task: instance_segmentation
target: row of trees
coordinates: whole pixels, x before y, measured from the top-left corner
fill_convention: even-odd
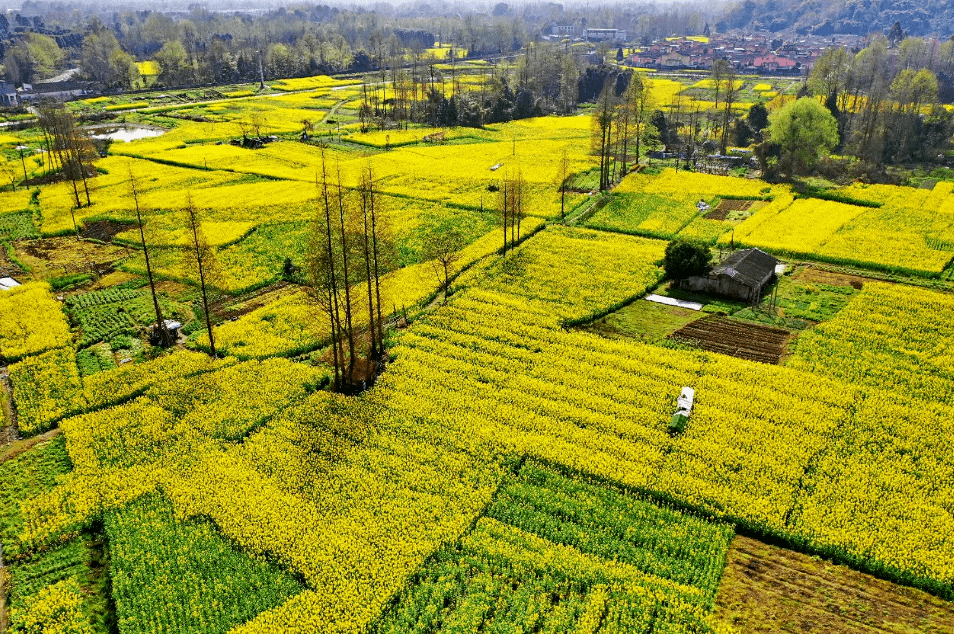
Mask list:
[[[96,173],[93,163],[98,154],[86,130],[79,126],[71,113],[62,102],[44,102],[37,107],[38,120],[43,136],[49,171],[59,170],[71,183],[74,196],[75,208],[83,207],[80,190],[81,183],[86,206],[91,205],[89,178]],[[79,232],[74,213],[73,218],[74,228]]]
[[[393,246],[381,207],[371,166],[362,172],[357,187],[350,189],[344,187],[339,164],[332,171],[322,151],[322,172],[316,183],[317,193],[316,212],[311,231],[306,266],[307,287],[328,322],[334,369],[333,386],[336,391],[351,392],[360,390],[360,380],[356,372],[356,365],[360,358],[359,349],[363,335],[367,340],[365,358],[369,364],[378,364],[384,358],[384,315],[391,312],[382,308],[381,278],[393,260]],[[365,311],[366,323],[362,318],[361,311]]]
[[[631,160],[637,160],[643,148],[655,145],[659,139],[659,130],[653,122],[656,105],[646,78],[640,72],[629,75],[622,74],[607,79],[598,99],[592,121],[592,143],[594,152],[599,158],[599,189],[605,190],[628,173]]]
[[[667,151],[678,153],[690,166],[700,154],[725,153],[729,145],[744,147],[756,142],[756,153],[769,177],[775,171],[785,174],[800,174],[811,170],[827,149],[859,159],[858,176],[873,175],[888,164],[944,162],[954,134],[954,114],[941,106],[941,89],[954,52],[954,41],[939,44],[909,38],[893,49],[884,36],[875,36],[867,47],[855,53],[838,47],[827,49],[815,65],[797,97],[812,97],[813,106],[802,102],[797,109],[777,112],[775,130],[765,133],[769,125],[768,113],[763,104],[756,104],[742,117],[731,108],[737,94],[735,70],[723,60],[715,60],[711,76],[716,104],[705,112],[677,95],[666,114],[656,110],[650,119]],[[814,140],[815,147],[804,148],[802,142],[791,143],[792,136]],[[835,123],[834,141],[829,143],[829,120]]]
[[[155,59],[161,67],[160,81],[166,86],[251,81],[257,77],[259,53],[269,77],[291,77],[350,70],[362,72],[388,65],[389,60],[400,51],[422,52],[435,40],[455,42],[472,55],[514,52],[543,35],[553,23],[575,26],[577,35],[588,25],[623,29],[647,41],[673,33],[702,33],[709,16],[695,7],[659,9],[653,6],[627,7],[566,7],[546,3],[479,14],[469,6],[450,11],[433,11],[425,4],[397,8],[378,4],[373,11],[314,5],[297,5],[292,9],[281,8],[255,15],[211,11],[194,4],[187,15],[151,11],[97,12],[95,7],[85,8],[86,15],[54,5],[39,7],[47,26],[95,36],[102,41],[82,50],[83,70],[91,60],[89,77],[105,86],[130,87],[140,80],[125,58]],[[62,61],[62,53],[52,66],[32,69],[45,55],[17,55],[8,63],[8,76],[19,82],[45,77]],[[54,44],[50,51],[59,51],[53,39],[34,34]]]
[[[466,86],[462,84],[463,75],[456,70],[458,58],[452,54],[445,65],[418,52],[402,50],[395,52],[377,76],[379,81],[364,84],[359,116],[363,127],[405,127],[412,122],[424,123],[432,126],[476,126],[553,113],[565,114],[574,111],[580,99],[580,80],[583,63],[576,52],[566,46],[544,43],[527,46],[518,57],[516,67],[505,72],[495,64],[490,64],[475,77],[472,72],[468,74]]]

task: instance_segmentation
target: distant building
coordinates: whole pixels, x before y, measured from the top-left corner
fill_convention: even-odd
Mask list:
[[[556,36],[572,37],[575,33],[575,26],[571,25],[553,25],[550,29],[550,34]]]
[[[719,265],[713,268],[707,276],[693,276],[680,282],[681,287],[689,290],[725,296],[755,303],[761,299],[766,288],[775,277],[775,268],[779,262],[776,258],[759,249],[744,249],[733,253]]]
[[[658,61],[659,66],[665,68],[679,68],[687,66],[690,64],[690,56],[675,52],[670,52],[660,57]]]
[[[89,84],[82,82],[70,81],[60,82],[38,83],[32,85],[28,84],[24,84],[22,89],[17,93],[21,102],[26,101],[30,102],[47,99],[64,101],[90,94]]]
[[[0,105],[5,106],[16,106],[20,105],[19,97],[15,86],[16,85],[10,82],[0,82]]]
[[[773,53],[768,55],[755,57],[752,65],[761,70],[793,70],[798,64],[794,59],[778,56]]]
[[[626,31],[617,29],[600,29],[588,28],[583,30],[583,39],[593,42],[606,41],[611,41],[622,42],[626,41]]]

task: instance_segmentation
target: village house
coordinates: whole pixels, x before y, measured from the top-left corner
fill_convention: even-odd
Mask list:
[[[755,303],[761,299],[766,289],[775,277],[775,269],[779,262],[776,258],[761,250],[753,248],[736,251],[719,265],[715,267],[705,276],[693,276],[681,281],[680,286],[685,289],[718,295]]]

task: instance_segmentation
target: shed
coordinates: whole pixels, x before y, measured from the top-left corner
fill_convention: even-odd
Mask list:
[[[694,276],[681,281],[680,287],[694,291],[709,293],[752,302],[759,302],[766,288],[774,278],[778,259],[757,248],[735,251],[719,265],[713,268],[707,276]]]
[[[181,322],[173,320],[165,319],[163,322],[164,327],[173,340],[171,341],[177,341],[179,338],[182,326]],[[150,342],[154,345],[160,345],[160,336],[157,328],[154,324],[149,332]]]

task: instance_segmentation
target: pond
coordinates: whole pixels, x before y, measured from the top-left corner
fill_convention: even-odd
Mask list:
[[[166,131],[160,128],[155,128],[135,125],[123,124],[124,125],[98,126],[90,129],[91,135],[93,139],[110,139],[114,141],[131,142],[139,139],[160,136]]]

